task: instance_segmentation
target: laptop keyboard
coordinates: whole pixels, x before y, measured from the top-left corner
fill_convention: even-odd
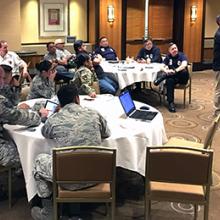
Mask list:
[[[138,119],[145,120],[151,120],[156,116],[157,112],[148,111],[144,111],[136,110],[133,114],[128,117]]]

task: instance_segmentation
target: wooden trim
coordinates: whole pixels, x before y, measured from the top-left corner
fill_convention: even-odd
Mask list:
[[[205,27],[206,13],[206,0],[203,0],[203,13],[202,26],[202,30],[201,39],[202,37],[201,46],[201,59],[203,62],[204,58],[204,40],[207,38],[204,38],[205,34]]]
[[[95,0],[95,34],[96,44],[98,44],[98,42],[100,35],[99,37],[100,31],[100,0]]]
[[[215,38],[213,37],[205,37],[202,39],[207,40],[211,40]]]
[[[140,44],[141,43],[142,44],[143,43],[143,39],[129,39],[125,41],[127,42],[125,43],[132,44]]]
[[[200,71],[210,69],[212,69],[212,63],[210,62],[211,63],[197,62],[193,62],[193,71]]]
[[[49,41],[45,42],[35,43],[21,43],[22,46],[29,45],[44,45],[48,43]],[[52,42],[52,41],[51,40],[51,42]]]
[[[184,38],[183,40],[184,34],[184,14],[185,4],[185,0],[174,0],[173,5],[173,21],[176,21],[174,22],[173,23],[173,41],[177,44],[180,51],[183,51],[183,44]]]
[[[152,39],[154,43],[158,42],[162,43],[160,42],[164,43],[168,43],[172,42],[172,39],[170,38],[152,38]],[[130,39],[126,40],[126,43],[132,43],[136,44],[137,43],[141,43],[142,44],[144,40],[145,39],[141,38],[139,39]]]
[[[32,46],[37,45],[44,45],[48,43],[50,41],[47,41],[45,42],[31,43],[21,43],[21,46],[29,46],[34,45]],[[66,43],[66,45],[72,45],[72,43]],[[88,41],[84,41],[86,43],[90,43]],[[52,42],[53,42],[53,40],[49,40]]]

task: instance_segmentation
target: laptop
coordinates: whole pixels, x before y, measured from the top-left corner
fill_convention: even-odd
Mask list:
[[[142,110],[137,110],[133,101],[130,95],[129,91],[125,91],[119,95],[119,99],[122,106],[124,110],[127,117],[141,120],[145,121],[149,121],[153,120],[153,119],[157,114],[157,112]]]

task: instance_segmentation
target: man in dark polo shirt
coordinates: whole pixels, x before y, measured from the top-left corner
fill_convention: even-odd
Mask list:
[[[215,34],[214,39],[214,51],[213,68],[214,72],[215,70],[216,75],[215,79],[216,79],[215,93],[214,102],[214,107],[215,109],[214,116],[217,116],[220,112],[220,16],[219,14],[216,18],[216,22],[219,27],[218,28]]]
[[[163,76],[155,80],[153,84],[158,85],[164,80],[166,80],[167,96],[168,106],[168,110],[171,112],[176,112],[176,110],[174,102],[174,89],[176,84],[187,84],[189,77],[189,75],[187,67],[188,63],[187,58],[184,53],[180,52],[179,51],[177,45],[173,43],[169,43],[168,53],[163,62],[165,64],[163,70],[164,73]]]
[[[101,56],[107,60],[118,60],[118,58],[115,50],[111,47],[109,45],[108,39],[104,36],[102,36],[99,40],[99,47],[96,48],[95,52],[96,54],[100,54]]]
[[[161,63],[162,61],[160,50],[153,42],[151,38],[148,38],[143,41],[143,46],[139,51],[137,56],[136,59],[138,63],[144,63],[148,64],[153,63]],[[140,92],[141,90],[141,82],[137,82],[136,85],[136,90],[134,91]]]
[[[160,63],[162,62],[160,50],[156,45],[154,45],[151,38],[147,38],[144,42],[143,48],[141,48],[136,58],[137,60],[137,62],[144,63],[152,63],[157,62],[155,63]]]

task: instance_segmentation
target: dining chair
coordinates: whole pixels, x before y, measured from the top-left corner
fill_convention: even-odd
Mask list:
[[[58,204],[63,203],[105,203],[108,211],[108,206],[107,204],[111,203],[111,219],[114,219],[115,211],[115,190],[116,168],[116,150],[104,148],[105,147],[88,147],[82,146],[80,147],[71,147],[59,148],[53,149],[53,200],[54,216],[54,220],[58,220]],[[83,183],[90,184],[94,184],[94,186],[81,189],[73,191],[65,189],[62,184],[81,184]]]
[[[10,167],[5,167],[0,165],[0,173],[7,172],[8,174],[8,205],[10,209],[12,206],[12,174],[11,176],[12,172],[12,168]]]
[[[183,90],[183,104],[185,109],[186,101],[186,94],[187,88],[189,92],[188,96],[189,100],[189,104],[191,104],[191,101],[192,97],[191,99],[192,93],[191,95],[192,87],[192,64],[188,64],[189,79],[187,83],[188,84],[176,84],[174,88],[176,90]],[[164,86],[164,90],[162,94],[163,94],[163,103],[165,103],[166,86]]]
[[[212,122],[212,123],[207,132],[204,142],[202,143],[195,142],[186,140],[173,137],[169,139],[165,146],[188,146],[202,148],[207,149],[211,148],[212,142],[215,134],[220,122],[220,113]]]
[[[145,189],[145,220],[150,219],[151,211],[151,200],[161,201],[165,201],[192,204],[194,205],[194,219],[197,219],[198,205],[204,205],[204,220],[208,220],[209,203],[209,199],[212,171],[213,151],[209,149],[201,149],[189,147],[169,146],[161,146],[157,147],[147,147],[146,154]]]

